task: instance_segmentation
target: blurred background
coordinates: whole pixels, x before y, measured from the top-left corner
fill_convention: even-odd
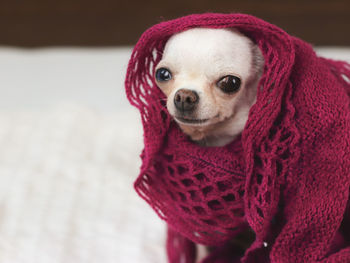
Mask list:
[[[0,0],[0,262],[10,263],[55,262],[60,263],[101,262],[166,263],[164,242],[165,238],[165,225],[134,191],[132,184],[138,174],[140,164],[139,155],[142,149],[142,129],[137,111],[129,105],[125,97],[123,83],[127,64],[133,46],[144,31],[155,23],[193,13],[212,12],[239,12],[253,14],[279,26],[288,32],[313,44],[320,55],[350,61],[350,0],[299,0],[289,1],[267,0],[170,1],[72,0],[34,0],[30,1],[12,0]]]
[[[87,0],[63,0],[59,1],[37,0],[28,1],[14,0],[2,0],[0,12],[0,44],[31,47],[44,46],[70,45],[87,46],[100,46],[133,45],[144,30],[152,25],[161,21],[193,13],[210,12],[240,12],[252,14],[277,25],[284,29],[289,33],[297,36],[317,45],[350,45],[350,36],[349,32],[350,22],[350,5],[348,0],[293,0],[282,1],[276,0],[247,0],[243,1],[231,0],[219,0],[214,2],[209,0],[195,1],[182,0],[170,1],[151,0],[147,1],[137,0],[132,1],[122,0],[101,0],[97,1]]]

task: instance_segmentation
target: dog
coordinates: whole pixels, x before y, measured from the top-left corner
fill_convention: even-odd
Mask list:
[[[264,60],[260,49],[247,37],[233,29],[222,29],[194,28],[174,35],[166,43],[161,61],[157,65],[155,72],[155,81],[167,98],[167,109],[182,130],[194,141],[200,145],[208,147],[224,146],[234,140],[243,130],[251,107],[256,101],[258,83],[263,71]],[[203,259],[207,254],[206,247],[197,244],[198,252],[198,260]]]
[[[235,139],[243,130],[251,107],[256,102],[257,87],[263,71],[264,59],[259,47],[250,39],[234,29],[193,28],[174,35],[167,41],[162,57],[155,70],[155,81],[167,98],[166,105],[169,113],[174,119],[182,130],[194,141],[200,145],[210,147],[226,145]]]

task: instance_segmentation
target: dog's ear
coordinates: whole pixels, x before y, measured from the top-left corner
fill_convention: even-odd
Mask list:
[[[241,35],[244,36],[249,39],[249,42],[251,50],[252,58],[252,62],[253,74],[257,76],[261,76],[263,72],[264,64],[265,63],[263,55],[260,49],[256,43],[246,35],[235,28],[229,28],[231,31]]]
[[[265,63],[263,55],[258,45],[253,42],[251,42],[252,63],[252,65],[253,69],[257,75],[261,76],[263,72],[264,67],[264,63]]]

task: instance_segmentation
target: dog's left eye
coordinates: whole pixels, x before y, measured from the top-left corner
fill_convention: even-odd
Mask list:
[[[158,69],[157,70],[155,76],[156,80],[160,82],[164,82],[170,80],[172,78],[171,73],[168,69],[164,68],[160,68]]]
[[[227,75],[220,79],[217,83],[217,87],[221,89],[224,93],[228,93],[228,94],[237,92],[240,88],[241,84],[241,82],[240,78],[235,76],[229,75]]]

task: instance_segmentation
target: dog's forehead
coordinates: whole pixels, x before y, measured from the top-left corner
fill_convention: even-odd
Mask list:
[[[229,29],[194,28],[176,34],[171,37],[166,44],[163,54],[163,60],[170,61],[174,64],[184,66],[196,65],[197,69],[199,65],[205,67],[211,66],[211,70],[214,70],[211,63],[214,63],[220,70],[220,64],[223,67],[234,67],[241,74],[247,74],[246,69],[251,60],[251,43],[249,39],[236,31]]]

